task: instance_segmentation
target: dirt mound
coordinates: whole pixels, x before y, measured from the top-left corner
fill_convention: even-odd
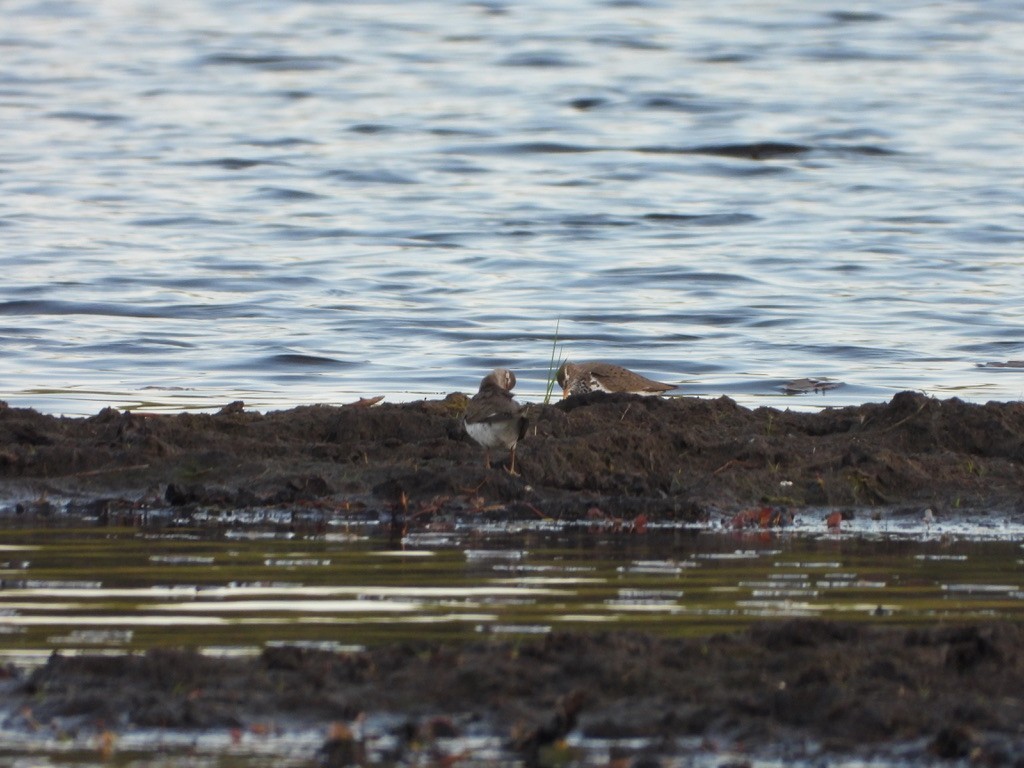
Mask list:
[[[314,406],[261,414],[234,404],[215,414],[142,414],[106,409],[91,418],[61,418],[0,406],[0,477],[9,499],[26,511],[42,493],[76,499],[108,498],[110,509],[213,506],[232,507],[319,502],[324,509],[359,510],[368,515],[474,513],[486,510],[509,517],[542,515],[570,519],[599,514],[623,518],[702,520],[715,510],[732,511],[755,504],[782,507],[904,506],[939,511],[981,509],[1019,512],[1024,495],[1024,403],[968,404],[955,399],[942,401],[907,392],[886,403],[802,413],[765,408],[745,409],[729,399],[653,398],[596,393],[529,408],[530,428],[518,451],[520,476],[511,476],[498,465],[484,467],[482,450],[467,437],[460,423],[466,397],[458,394],[436,401],[369,407]]]

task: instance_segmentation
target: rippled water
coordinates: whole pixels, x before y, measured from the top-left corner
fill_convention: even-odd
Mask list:
[[[406,399],[474,388],[485,369],[501,363],[517,370],[524,400],[542,396],[557,321],[564,356],[613,360],[679,385],[683,394],[732,395],[742,402],[810,405],[884,399],[905,387],[979,400],[1020,398],[1024,392],[1024,369],[976,366],[1024,358],[1020,106],[1024,101],[1024,7],[1012,0],[975,3],[619,2],[305,2],[16,0],[5,4],[0,41],[0,345],[0,397],[51,412],[92,413],[104,405],[207,409],[240,398],[256,409],[377,395]],[[837,378],[847,386],[824,395],[784,398],[783,381],[806,376]]]
[[[343,649],[411,638],[465,639],[483,635],[536,635],[564,629],[638,628],[683,636],[736,629],[767,617],[817,616],[834,619],[908,624],[955,620],[1019,619],[1024,616],[1021,528],[1005,524],[973,529],[969,537],[915,525],[879,528],[843,535],[827,533],[818,521],[785,535],[720,534],[705,530],[666,528],[640,536],[545,524],[482,531],[411,535],[398,544],[379,539],[369,530],[307,537],[238,533],[224,539],[184,532],[167,535],[105,529],[7,532],[0,554],[0,658],[31,664],[45,659],[51,652],[118,651],[184,644],[214,653],[249,654],[279,642]]]

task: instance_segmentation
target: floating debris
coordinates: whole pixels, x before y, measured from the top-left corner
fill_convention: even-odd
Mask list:
[[[843,382],[833,379],[825,377],[826,378],[804,378],[792,380],[785,383],[782,387],[782,391],[787,395],[806,394],[814,392],[823,392],[835,389],[843,386]]]
[[[793,523],[794,515],[790,509],[765,506],[744,510],[734,515],[730,522],[730,526],[734,529],[753,528],[774,528],[783,527]]]
[[[1024,360],[1009,360],[1002,362],[988,362],[975,364],[980,368],[1019,368],[1024,369]]]

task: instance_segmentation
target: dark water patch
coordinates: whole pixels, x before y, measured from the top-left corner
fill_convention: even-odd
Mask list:
[[[953,346],[954,350],[971,354],[996,356],[1013,355],[1017,355],[1024,356],[1024,343],[1020,340],[1015,341],[990,341]]]
[[[645,8],[656,9],[660,9],[665,7],[663,3],[650,0],[605,0],[607,1],[599,4],[609,8],[634,9],[641,9]]]
[[[313,287],[321,281],[317,277],[306,275],[285,275],[275,274],[271,277],[257,277],[249,279],[230,277],[210,277],[178,278],[154,281],[158,285],[174,290],[187,291],[215,291],[227,293],[237,293],[250,295],[270,289],[278,290],[283,288],[298,289]]]
[[[280,161],[250,158],[227,157],[187,162],[182,165],[197,166],[201,167],[204,166],[217,167],[227,170],[246,170],[252,168],[263,166],[275,166],[285,164]]]
[[[409,240],[418,241],[434,244],[448,245],[452,247],[460,247],[459,240],[478,237],[480,233],[475,231],[450,231],[448,232],[400,232],[390,233],[394,236]],[[422,275],[424,273],[418,272],[416,274]]]
[[[306,191],[287,188],[271,187],[260,187],[252,197],[263,199],[285,201],[303,201],[307,200],[324,199],[323,195]]]
[[[316,146],[319,142],[307,139],[295,137],[280,137],[282,138],[268,139],[264,140],[258,139],[252,139],[239,142],[244,145],[268,148],[280,148],[300,146]]]
[[[568,105],[574,109],[581,111],[588,111],[602,107],[609,103],[609,100],[603,97],[579,97],[569,101]]]
[[[645,267],[619,267],[600,271],[601,276],[620,278],[629,278],[633,281],[680,282],[729,283],[751,283],[760,282],[744,275],[729,273],[690,270],[685,268]]]
[[[687,152],[693,154],[706,154],[754,160],[766,160],[781,157],[788,157],[805,154],[813,150],[810,146],[800,144],[768,141],[752,143],[703,145],[691,148]]]
[[[281,367],[292,368],[299,367],[336,368],[349,367],[356,364],[351,362],[328,357],[297,353],[283,353],[263,358],[256,363],[260,365],[267,365],[273,367]]]
[[[676,327],[689,326],[699,327],[703,325],[720,326],[725,327],[745,324],[749,315],[731,312],[710,312],[685,312],[658,314],[651,316],[625,313],[617,315],[619,322],[632,324],[641,319],[645,321],[651,319],[674,324]],[[602,318],[608,317],[608,313],[574,313],[570,315],[563,315],[563,319],[570,319],[574,321],[592,323],[599,325],[606,323]],[[610,334],[598,340],[619,340],[624,336]],[[566,335],[560,330],[559,341],[561,345],[563,336],[568,343],[573,337]],[[580,340],[599,339],[589,333]],[[643,336],[644,345],[653,342],[649,336]],[[688,340],[693,337],[686,333],[683,338]],[[629,334],[630,338],[635,334]]]
[[[321,227],[306,227],[295,225],[274,225],[267,228],[270,237],[278,239],[294,241],[301,241],[327,239],[340,239],[356,237],[367,233],[361,231],[336,227],[325,228]]]
[[[440,240],[421,236],[417,234],[395,233],[382,232],[374,234],[374,243],[397,246],[415,246],[423,248],[452,249],[462,248],[461,244],[446,239]]]
[[[577,63],[560,53],[543,51],[513,53],[497,62],[502,66],[532,68],[564,68],[577,66]]]
[[[999,245],[1024,243],[1024,230],[1013,229],[997,225],[986,225],[974,227],[953,229],[948,233],[951,238],[958,241],[970,243],[976,243],[981,242]]]
[[[258,54],[218,53],[205,56],[200,61],[201,66],[234,66],[251,67],[262,70],[276,72],[329,70],[334,69],[341,65],[349,63],[349,59],[339,56],[298,56],[283,54]]]
[[[175,349],[194,349],[199,348],[194,344],[168,339],[151,339],[143,338],[136,340],[79,346],[75,348],[76,354],[117,354],[138,355],[150,352],[165,352],[168,348]],[[159,364],[163,365],[166,361],[160,360]]]
[[[336,169],[324,172],[323,177],[351,183],[366,184],[411,185],[419,182],[409,176],[382,169],[370,170]]]
[[[754,160],[764,160],[802,155],[812,151],[812,147],[806,145],[777,142],[759,142],[757,143],[700,145],[691,147],[683,147],[667,145],[647,145],[634,148],[633,151],[645,154],[712,155]]]
[[[827,17],[840,24],[870,23],[890,20],[889,17],[880,13],[856,11],[835,11],[827,13]]]
[[[830,344],[810,344],[788,345],[776,345],[787,349],[798,350],[813,356],[857,360],[891,359],[896,351],[892,349],[877,347],[868,347],[856,345]]]
[[[483,174],[490,173],[490,169],[483,166],[457,160],[447,160],[435,166],[434,170],[440,173],[445,173],[463,175]]]
[[[558,142],[539,142],[496,143],[464,145],[449,148],[444,151],[450,154],[464,154],[509,156],[539,154],[568,154],[604,151],[607,147],[589,147],[581,145]]]
[[[495,132],[475,128],[453,127],[438,127],[428,129],[428,133],[435,136],[448,137],[476,137],[485,138],[494,136]]]
[[[566,179],[546,182],[545,186],[561,188],[571,188],[596,186],[596,182],[592,180],[576,178],[577,179]]]
[[[786,165],[756,164],[735,164],[705,163],[690,169],[692,173],[714,177],[739,179],[748,178],[754,179],[758,178],[787,175],[791,173],[792,169]]]
[[[233,223],[227,220],[218,220],[197,216],[176,216],[172,217],[162,217],[137,219],[130,222],[132,226],[149,227],[195,227],[224,226]]]
[[[829,47],[822,49],[810,49],[804,52],[803,58],[810,61],[839,62],[856,62],[861,61],[884,62],[901,62],[914,61],[915,57],[899,53],[884,53],[876,51],[869,51],[861,49]]]
[[[711,64],[738,64],[750,62],[756,58],[750,54],[732,53],[723,53],[721,54],[714,54],[706,56],[700,59],[701,62]]]
[[[704,99],[696,97],[686,97],[663,95],[650,95],[640,100],[639,105],[640,109],[660,111],[667,111],[698,114],[719,111],[716,107]]]
[[[590,38],[589,42],[595,46],[618,48],[627,50],[648,51],[659,51],[668,50],[668,46],[654,41],[649,38],[623,34],[606,35]]]
[[[760,217],[751,214],[741,213],[715,214],[685,214],[663,213],[650,213],[644,215],[643,219],[657,223],[684,226],[731,226],[752,223],[760,220]]]
[[[128,118],[125,116],[112,113],[102,113],[79,111],[58,111],[45,114],[47,118],[83,122],[87,122],[97,124],[111,124],[125,122]]]
[[[876,145],[836,145],[822,144],[817,148],[823,152],[835,155],[859,155],[872,157],[875,156],[883,157],[888,156],[896,156],[905,154],[899,151]]]
[[[947,226],[953,221],[945,216],[915,216],[885,216],[876,220],[883,224],[892,224],[900,228],[907,227],[916,227],[925,226],[929,227],[940,226]]]
[[[752,318],[744,324],[746,327],[755,328],[783,328],[796,326],[802,323],[799,319],[791,317],[777,317],[773,318]]]
[[[845,264],[836,264],[827,267],[827,270],[842,273],[850,273],[865,272],[869,271],[867,267],[860,264],[847,263]]]
[[[393,126],[380,123],[359,123],[347,127],[349,132],[367,135],[375,135],[393,132],[397,129]]]
[[[495,0],[475,0],[472,2],[467,3],[467,7],[474,8],[489,16],[502,16],[506,15],[510,12],[508,4]]]
[[[617,217],[605,214],[591,214],[589,215],[578,215],[562,219],[561,224],[566,227],[573,228],[614,227],[627,227],[636,225],[636,221],[622,217]]]
[[[464,34],[446,35],[441,38],[443,42],[456,44],[463,43],[483,43],[487,41],[487,39],[484,35],[470,33],[468,34]]]
[[[209,320],[220,317],[261,317],[263,312],[261,308],[247,303],[211,305],[203,304],[166,304],[154,306],[143,306],[126,303],[112,304],[88,302],[72,302],[45,300],[21,301],[0,302],[0,315],[25,315],[58,316],[89,315],[115,317],[182,319]]]
[[[96,315],[142,317],[158,317],[156,313],[140,309],[134,311],[122,304],[105,304],[43,300],[17,300],[0,303],[0,315]]]
[[[867,126],[863,127],[853,127],[844,129],[823,131],[815,135],[822,142],[830,142],[828,141],[851,143],[888,142],[894,139],[894,133],[875,126]]]

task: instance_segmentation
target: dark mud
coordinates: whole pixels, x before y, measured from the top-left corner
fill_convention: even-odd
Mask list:
[[[105,410],[90,418],[60,418],[8,407],[0,407],[0,482],[8,509],[27,517],[78,510],[116,519],[171,506],[184,516],[194,509],[233,509],[282,505],[317,507],[325,514],[428,523],[436,518],[487,515],[508,519],[543,516],[568,520],[599,516],[621,519],[699,521],[764,504],[783,510],[807,507],[921,511],[930,507],[938,515],[973,510],[1016,514],[1024,509],[1024,403],[968,404],[955,399],[942,401],[907,392],[888,402],[805,413],[740,407],[730,399],[652,398],[596,394],[570,398],[554,406],[531,406],[529,433],[518,449],[519,477],[483,464],[483,450],[469,439],[460,425],[465,396],[397,405],[314,406],[261,414],[234,403],[217,414],[146,414]]]
[[[726,750],[787,761],[808,760],[817,765],[828,755],[894,759],[919,764],[968,759],[975,765],[1024,765],[1024,628],[1000,625],[902,630],[802,620],[759,625],[741,633],[697,639],[667,639],[638,634],[556,634],[526,641],[494,641],[455,646],[408,643],[348,654],[273,647],[254,660],[209,659],[187,651],[154,651],[138,656],[58,658],[23,679],[6,683],[8,709],[27,727],[71,733],[83,727],[117,732],[133,726],[191,729],[267,727],[295,722],[352,724],[366,713],[398,713],[395,761],[412,758],[436,739],[484,730],[501,736],[507,749],[529,765],[563,765],[568,758],[556,745],[569,732],[595,739],[646,739],[618,751],[623,765],[654,764],[688,749],[710,755]],[[337,727],[323,754],[329,766],[359,762],[364,745],[349,727]]]
[[[1024,403],[969,404],[903,392],[890,402],[806,413],[741,408],[731,400],[663,399],[595,394],[530,409],[530,429],[518,452],[519,477],[483,464],[483,451],[464,434],[460,420],[466,397],[397,405],[313,406],[261,415],[234,403],[217,414],[142,414],[105,410],[92,418],[68,419],[0,406],[0,525],[58,525],[63,523],[188,525],[199,519],[231,525],[233,510],[275,508],[292,510],[292,525],[318,526],[339,519],[379,524],[391,534],[473,520],[553,519],[616,521],[639,536],[650,520],[776,526],[795,510],[820,507],[829,517],[866,514],[1024,514]],[[349,723],[363,713],[390,712],[404,717],[406,746],[480,725],[499,735],[529,763],[545,763],[547,750],[569,731],[596,737],[648,736],[647,758],[679,753],[675,739],[693,736],[712,753],[722,744],[784,759],[828,753],[889,756],[921,765],[951,759],[986,765],[1024,765],[1024,629],[1014,624],[907,629],[793,621],[759,625],[737,634],[699,639],[671,639],[635,634],[559,634],[535,640],[483,642],[460,646],[397,644],[347,654],[269,648],[256,660],[212,660],[184,650],[111,658],[60,658],[30,674],[14,671],[2,683],[7,723],[32,728],[163,726],[178,728],[243,728],[270,719]],[[343,728],[324,754],[329,764],[359,762],[360,741]]]

